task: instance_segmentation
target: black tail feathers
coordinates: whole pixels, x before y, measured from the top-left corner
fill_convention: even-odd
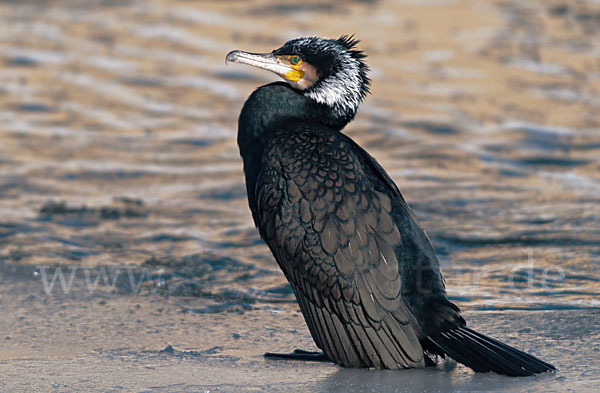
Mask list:
[[[429,336],[422,340],[423,348],[431,353],[443,356],[447,355],[477,372],[487,372],[491,371],[508,376],[528,376],[557,369],[554,366],[535,357],[475,331],[465,326],[461,326],[447,331],[436,336]]]

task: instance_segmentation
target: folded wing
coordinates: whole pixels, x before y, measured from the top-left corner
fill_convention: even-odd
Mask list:
[[[267,155],[256,188],[257,206],[256,217],[261,233],[291,284],[311,333],[317,345],[332,360],[349,367],[406,368],[424,366],[423,349],[419,341],[419,327],[413,315],[402,298],[403,278],[400,274],[396,251],[402,244],[402,237],[393,219],[393,212],[397,205],[386,193],[379,191],[367,176],[362,176],[363,170],[358,159],[349,153],[344,141],[333,137],[308,135],[298,130],[284,143],[280,140],[273,143],[282,150],[273,150]],[[316,143],[309,138],[321,138]]]

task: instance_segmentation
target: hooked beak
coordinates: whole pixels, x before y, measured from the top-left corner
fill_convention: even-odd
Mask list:
[[[258,68],[270,71],[278,75],[287,81],[292,82],[297,82],[305,74],[298,69],[293,68],[291,65],[283,62],[276,56],[271,53],[267,53],[261,54],[244,52],[239,50],[235,50],[228,53],[225,59],[226,63],[231,62],[249,65]]]

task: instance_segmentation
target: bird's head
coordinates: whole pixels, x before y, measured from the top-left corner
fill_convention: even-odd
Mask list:
[[[226,62],[235,62],[249,65],[274,72],[300,93],[320,104],[327,105],[336,117],[351,119],[355,114],[360,103],[369,91],[370,80],[366,74],[369,70],[364,61],[365,55],[355,48],[359,41],[350,36],[343,36],[335,40],[316,37],[306,37],[298,38],[288,41],[281,47],[269,53],[262,54],[250,53],[236,50],[229,53],[226,58]]]

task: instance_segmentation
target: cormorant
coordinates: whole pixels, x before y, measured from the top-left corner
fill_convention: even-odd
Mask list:
[[[371,155],[341,131],[355,116],[358,107],[369,91],[368,68],[353,36],[343,36],[338,39],[311,37],[293,39],[271,53],[261,54],[233,51],[227,55],[226,61],[245,64],[274,72],[285,80],[260,87],[252,93],[244,105],[239,118],[238,143],[243,162],[249,206],[255,223],[291,286],[314,341],[324,354],[300,351],[287,355],[270,355],[285,358],[326,358],[345,367],[372,367],[380,369],[419,368],[431,363],[430,355],[448,356],[478,372],[492,371],[511,376],[525,376],[556,369],[552,365],[475,331],[467,326],[457,306],[448,300],[438,261],[430,241],[392,179]]]

